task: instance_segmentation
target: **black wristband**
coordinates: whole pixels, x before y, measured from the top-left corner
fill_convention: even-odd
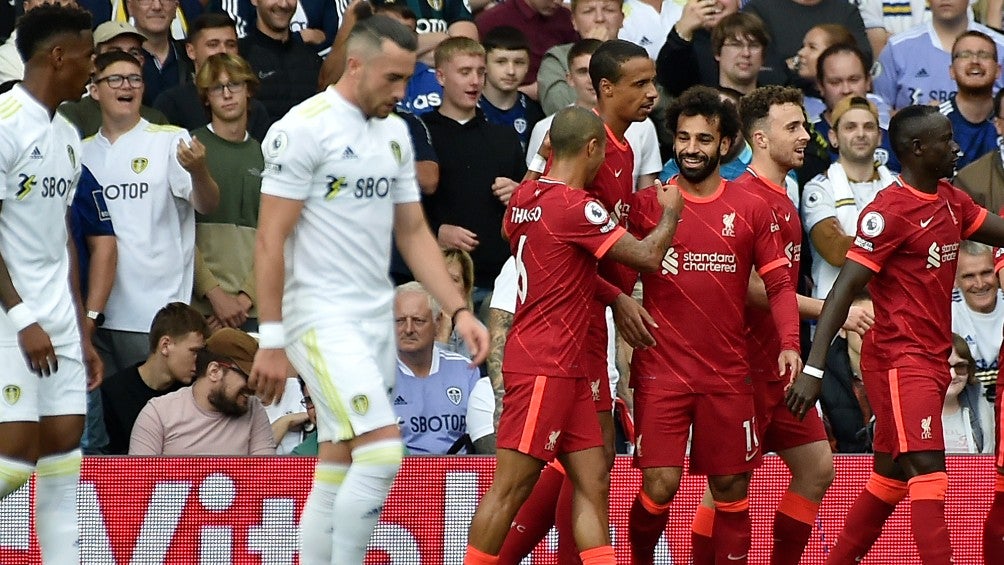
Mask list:
[[[470,312],[470,307],[469,309],[467,306],[463,306],[455,310],[451,317],[451,322],[454,327],[456,326],[456,321],[457,315],[461,312],[466,311]]]

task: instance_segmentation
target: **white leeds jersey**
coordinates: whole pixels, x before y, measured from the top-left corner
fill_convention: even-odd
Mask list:
[[[147,333],[155,313],[170,301],[190,302],[193,287],[194,267],[195,212],[191,204],[192,182],[190,175],[176,159],[179,141],[190,142],[187,131],[174,126],[154,125],[141,118],[139,124],[112,143],[99,132],[83,141],[83,161],[103,188],[103,195],[116,232],[118,255],[114,284],[105,309],[106,320],[103,327],[112,330]]]
[[[18,85],[0,96],[0,176],[3,180],[0,215],[0,251],[9,271],[14,287],[55,346],[79,343],[80,338],[75,310],[69,284],[69,258],[67,244],[66,211],[72,201],[81,170],[79,137],[74,127],[58,113],[52,118],[44,107]],[[0,315],[0,346],[17,345],[17,333],[5,315]]]
[[[303,211],[285,247],[286,273],[282,315],[289,341],[319,323],[392,318],[393,291],[388,275],[395,204],[419,201],[410,136],[405,122],[395,114],[383,119],[369,118],[331,87],[298,105],[272,126],[262,144],[265,163],[261,191],[265,195],[303,201]]]

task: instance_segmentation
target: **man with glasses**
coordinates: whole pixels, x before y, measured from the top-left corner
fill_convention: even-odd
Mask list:
[[[152,125],[141,117],[139,110],[144,84],[140,63],[128,53],[112,52],[100,54],[95,60],[96,72],[89,92],[101,107],[102,123],[100,131],[83,142],[83,161],[103,188],[103,195],[116,232],[118,252],[115,280],[106,307],[104,324],[96,333],[96,344],[110,374],[143,360],[149,352],[148,330],[155,313],[163,304],[177,301],[190,303],[194,269],[195,212],[210,213],[217,207],[220,199],[218,187],[209,172],[202,143],[180,128]]]
[[[184,50],[172,38],[172,25],[177,15],[178,0],[126,0],[127,9],[136,27],[145,37],[143,44],[145,55],[142,74],[146,82],[143,103],[151,106],[159,94],[176,85],[185,82],[191,68],[189,63],[185,58]]]
[[[392,394],[394,410],[400,421],[403,440],[409,452],[416,455],[491,454],[495,453],[495,436],[493,423],[494,395],[489,379],[481,377],[479,369],[467,358],[439,347],[434,341],[442,319],[440,305],[419,282],[409,282],[396,288],[394,308],[397,348],[397,374]]]
[[[207,341],[205,349],[196,354],[197,375],[194,384],[149,401],[136,419],[130,440],[129,454],[147,456],[258,456],[275,454],[275,441],[265,410],[248,384],[248,377],[258,345],[255,339],[240,330],[226,329],[217,332]]]
[[[111,21],[100,24],[94,32],[94,45],[95,55],[113,51],[118,51],[130,54],[142,65],[147,55],[141,46],[147,37],[129,23]],[[57,110],[76,127],[83,139],[97,133],[101,125],[101,110],[96,100],[89,96],[85,96],[78,101],[64,103]],[[140,109],[141,117],[153,124],[169,124],[168,120],[163,113],[143,104]]]
[[[932,21],[891,37],[879,58],[878,72],[874,82],[875,92],[897,109],[913,104],[943,103],[954,97],[957,89],[955,78],[945,73],[944,69],[952,65],[955,41],[967,30],[976,30],[982,32],[992,39],[996,45],[996,60],[1001,63],[1001,56],[1004,51],[1004,37],[989,28],[970,19],[968,15],[968,0],[946,0],[931,4]],[[994,82],[994,89],[1000,89],[1004,84],[998,76]]]
[[[764,61],[764,51],[770,41],[762,21],[754,15],[738,12],[723,19],[712,31],[712,44],[719,71],[718,86],[731,88],[745,95],[757,88],[757,79]]]
[[[253,258],[260,197],[261,178],[264,162],[260,143],[248,134],[249,102],[259,82],[248,63],[236,54],[219,53],[211,56],[203,63],[196,77],[196,88],[203,104],[211,112],[211,123],[192,132],[206,147],[206,162],[212,177],[218,180],[220,191],[220,207],[209,215],[198,214],[196,218],[196,244],[199,254],[196,265],[193,305],[207,316],[211,328],[233,327],[253,331],[257,330],[256,296],[253,269]]]
[[[1001,66],[997,59],[997,45],[991,37],[979,31],[969,30],[959,36],[952,48],[952,62],[949,71],[951,78],[956,81],[958,90],[955,97],[943,102],[939,110],[952,121],[954,139],[960,146],[962,153],[956,165],[958,170],[997,148],[997,133],[993,124],[994,110],[993,97],[994,85],[1000,74]]]

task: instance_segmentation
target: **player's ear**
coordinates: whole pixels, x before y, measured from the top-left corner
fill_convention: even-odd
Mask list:
[[[827,133],[827,136],[830,143],[834,148],[839,148],[838,139],[836,133],[836,125],[833,125]]]
[[[724,136],[720,139],[719,150],[719,154],[723,156],[729,152],[732,147],[734,140]]]

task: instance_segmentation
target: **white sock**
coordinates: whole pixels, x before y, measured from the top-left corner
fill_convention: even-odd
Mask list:
[[[401,464],[404,446],[399,439],[374,442],[357,448],[352,453],[353,460],[336,500],[334,510],[338,519],[332,539],[332,563],[342,565],[362,565],[370,537],[379,519],[386,497]]]
[[[66,453],[39,458],[37,465],[35,522],[37,536],[42,556],[42,563],[46,565],[76,564],[80,562],[78,515],[76,496],[80,475],[82,454],[80,448]]]
[[[0,456],[0,499],[2,499],[22,486],[29,481],[34,471],[34,466],[28,463],[21,461],[7,458]]]
[[[320,462],[316,465],[312,489],[308,497],[300,519],[300,565],[329,565],[332,561],[332,545],[331,541],[334,527],[334,508],[336,497],[349,469],[349,465]]]

